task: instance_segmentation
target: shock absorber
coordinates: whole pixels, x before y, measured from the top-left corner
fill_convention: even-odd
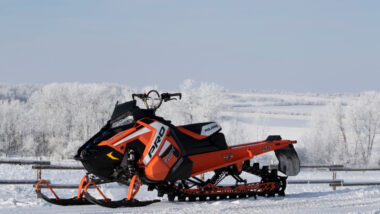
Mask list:
[[[115,169],[114,176],[118,181],[119,182],[128,185],[132,178],[136,173],[136,164],[135,162],[136,158],[136,154],[134,150],[132,149],[128,149],[125,153],[120,165],[120,166]]]
[[[127,168],[129,172],[131,177],[136,174],[135,161],[135,151],[133,149],[129,149],[127,155]]]

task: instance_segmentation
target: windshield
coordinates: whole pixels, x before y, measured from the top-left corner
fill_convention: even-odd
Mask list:
[[[134,116],[133,118],[134,112],[135,112],[139,109],[136,105],[136,101],[131,101],[120,104],[116,103],[114,110],[110,119],[110,123],[112,127],[112,128],[120,126],[129,124],[133,122],[134,120]]]

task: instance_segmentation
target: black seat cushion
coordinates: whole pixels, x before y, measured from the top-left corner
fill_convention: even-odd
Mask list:
[[[199,140],[197,140],[183,133],[176,129],[175,132],[174,130],[178,142],[179,146],[184,150],[182,154],[183,156],[188,155],[192,155],[205,153],[217,151],[227,149],[227,144],[223,133],[217,133],[205,139]]]

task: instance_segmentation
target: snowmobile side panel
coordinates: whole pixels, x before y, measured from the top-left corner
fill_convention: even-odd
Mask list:
[[[206,172],[232,165],[240,163],[250,159],[257,155],[284,148],[291,144],[297,143],[296,141],[282,140],[276,141],[262,141],[258,142],[232,146],[225,150],[189,156],[189,158],[193,163],[193,167],[191,176],[195,176]]]
[[[165,179],[167,181],[171,181],[184,180],[190,177],[191,175],[192,170],[193,162],[186,157],[182,157],[182,158],[178,160],[176,164],[172,167],[168,175]]]

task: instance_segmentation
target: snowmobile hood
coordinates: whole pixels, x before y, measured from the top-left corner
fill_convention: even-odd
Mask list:
[[[74,158],[75,159],[81,161],[85,168],[90,172],[104,179],[112,179],[115,168],[120,165],[124,155],[110,147],[99,145],[102,142],[111,138],[120,132],[129,129],[133,127],[138,119],[148,116],[154,117],[154,111],[141,109],[136,105],[136,100],[131,101],[119,104],[117,102],[110,119],[102,129],[78,149],[77,153]]]
[[[154,116],[154,112],[149,110],[141,109],[136,105],[136,100],[127,102],[119,104],[117,102],[111,116],[106,125],[101,128],[101,130],[92,137],[83,145],[79,148],[77,153],[74,158],[77,160],[83,159],[83,157],[80,157],[81,152],[86,149],[90,149],[91,147],[96,146],[101,142],[110,138],[122,130],[124,130],[133,127],[134,123],[139,119],[148,116]]]

